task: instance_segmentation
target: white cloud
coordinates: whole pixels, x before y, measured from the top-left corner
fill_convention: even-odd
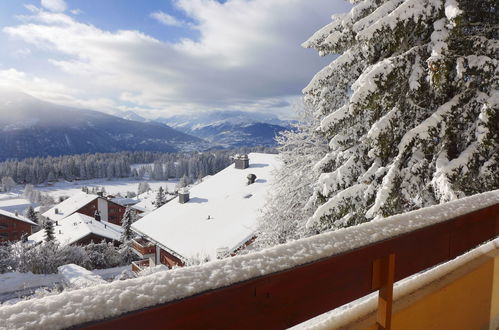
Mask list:
[[[231,109],[269,111],[283,111],[279,101],[295,99],[314,74],[330,60],[321,58],[313,51],[302,49],[299,45],[321,26],[329,22],[331,13],[348,11],[348,5],[341,0],[232,0],[222,4],[214,0],[180,0],[175,4],[194,22],[190,27],[199,30],[199,38],[195,40],[187,39],[175,44],[163,42],[138,31],[122,30],[114,32],[103,30],[95,26],[79,22],[76,18],[60,13],[41,11],[25,17],[28,21],[16,26],[4,27],[3,31],[12,37],[33,45],[53,55],[46,60],[53,66],[43,75],[43,79],[57,81],[63,76],[65,85],[74,90],[68,93],[68,100],[90,99],[94,100],[103,99],[110,100],[119,107],[138,107],[144,109],[143,113],[153,117],[189,111],[217,109]]]
[[[70,13],[74,15],[79,15],[83,13],[84,12],[80,9],[74,9],[70,10]]]
[[[64,0],[41,0],[41,5],[47,9],[54,12],[64,12],[67,8],[67,6]]]
[[[39,8],[32,4],[24,4],[24,7],[31,12],[36,13],[36,12],[40,12],[40,8]]]
[[[31,50],[28,48],[20,48],[22,49],[18,49],[14,52],[14,56],[19,57],[25,57],[30,55],[31,54]]]
[[[157,11],[150,14],[150,17],[153,18],[159,22],[159,23],[170,26],[178,26],[178,27],[187,25],[187,23],[177,19],[177,18],[166,13],[161,11]]]

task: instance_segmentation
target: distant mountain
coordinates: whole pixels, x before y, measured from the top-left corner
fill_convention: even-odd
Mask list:
[[[207,143],[196,137],[191,136],[159,123],[153,122],[144,123],[127,120],[95,111],[76,109],[57,105],[42,101],[23,93],[0,89],[0,160],[11,159],[19,159],[38,156],[49,156],[87,153],[129,151],[139,151],[137,150],[172,152],[182,150],[197,150],[207,148]]]
[[[218,111],[214,112],[202,113],[191,115],[187,115],[175,116],[167,118],[159,118],[155,121],[163,123],[187,134],[201,138],[215,145],[223,147],[260,146],[272,146],[276,145],[274,138],[279,132],[290,129],[291,125],[291,121],[282,121],[273,115],[258,113],[251,113],[240,111]]]
[[[149,122],[151,121],[143,117],[132,111],[123,111],[125,112],[119,111],[117,111],[112,114],[123,119],[140,122],[145,123],[145,122]]]

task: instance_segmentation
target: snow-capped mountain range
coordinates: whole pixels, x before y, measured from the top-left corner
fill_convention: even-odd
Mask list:
[[[196,114],[174,116],[167,118],[159,118],[155,120],[185,133],[191,135],[201,138],[215,145],[223,147],[258,146],[259,145],[272,146],[276,145],[274,138],[281,131],[290,129],[292,121],[284,121],[271,114],[254,113],[239,111],[217,111],[213,112],[204,112]]]

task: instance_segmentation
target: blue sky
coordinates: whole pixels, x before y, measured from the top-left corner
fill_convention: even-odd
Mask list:
[[[331,14],[348,11],[350,5],[342,0],[147,0],[11,0],[0,2],[0,44],[3,50],[0,54],[0,86],[18,89],[50,102],[114,113],[131,110],[147,118],[214,110],[234,110],[271,112],[282,117],[292,117],[292,104],[299,99],[302,90],[317,71],[329,63],[333,58],[320,58],[315,51],[301,48],[300,44],[318,29],[331,21]]]

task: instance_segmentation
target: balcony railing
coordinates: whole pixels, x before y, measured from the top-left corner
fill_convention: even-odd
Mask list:
[[[64,317],[64,327],[77,326],[81,328],[106,329],[112,328],[129,329],[145,328],[242,329],[280,329],[292,326],[379,290],[380,310],[377,326],[382,329],[390,328],[391,292],[393,283],[414,274],[448,261],[483,243],[496,238],[499,234],[499,190],[440,205],[300,240],[259,252],[215,261],[198,266],[156,273],[145,278],[108,284],[105,297],[100,287],[63,293],[57,303],[58,309],[70,310],[73,305],[80,309],[77,317]],[[0,319],[17,320],[16,315],[38,303],[34,300],[23,302],[22,308],[0,309]],[[25,313],[22,322],[36,322],[43,317],[44,322],[58,322],[56,314]],[[119,305],[104,303],[110,301],[120,302],[124,288],[142,298]],[[82,296],[93,296],[99,303],[85,304],[80,301]]]
[[[132,239],[132,248],[134,249],[142,255],[154,254],[156,250],[155,245],[145,239],[142,238]]]
[[[149,267],[150,263],[150,260],[148,259],[145,259],[141,260],[132,262],[132,271],[136,273],[137,273],[143,270],[148,267]]]

